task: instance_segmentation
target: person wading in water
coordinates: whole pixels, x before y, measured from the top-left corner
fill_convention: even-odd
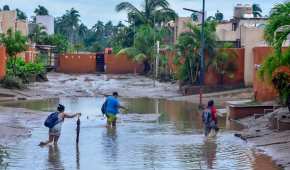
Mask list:
[[[44,146],[53,142],[56,145],[61,134],[61,130],[63,122],[64,122],[65,118],[73,118],[79,116],[81,116],[81,113],[71,114],[65,113],[65,108],[63,105],[59,104],[57,108],[57,112],[53,113],[49,115],[45,122],[45,126],[49,128],[49,138],[48,140],[44,142],[40,142],[39,146]]]
[[[214,105],[214,101],[212,100],[211,99],[208,103],[206,110],[205,108],[202,114],[202,119],[204,126],[204,133],[206,137],[208,136],[212,129],[214,129],[216,133],[220,130],[219,129],[217,125],[217,113],[216,109]]]
[[[128,110],[125,107],[121,106],[119,100],[118,101],[118,96],[119,96],[117,92],[113,92],[113,95],[108,97],[107,98],[105,102],[102,107],[103,107],[105,111],[104,112],[106,113],[104,113],[107,118],[107,126],[110,127],[116,127],[117,115],[119,112],[120,107],[121,109]]]

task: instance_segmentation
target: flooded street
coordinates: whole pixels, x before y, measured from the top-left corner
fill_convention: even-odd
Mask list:
[[[89,170],[93,169],[116,170],[128,170],[147,169],[152,170],[156,169],[161,170],[203,169],[232,170],[279,170],[271,160],[271,159],[249,148],[245,142],[233,136],[236,131],[240,130],[240,126],[226,122],[225,118],[219,118],[219,122],[221,130],[217,137],[204,140],[200,114],[195,106],[192,104],[181,102],[152,99],[123,99],[122,101],[129,109],[131,113],[125,113],[120,115],[117,129],[108,129],[104,126],[105,122],[101,117],[101,113],[100,109],[104,98],[61,98],[55,99],[31,102],[13,103],[6,106],[21,107],[36,110],[49,111],[53,111],[58,103],[65,104],[67,112],[79,112],[83,113],[81,120],[80,142],[78,147],[75,142],[76,130],[76,120],[66,120],[63,125],[62,134],[58,146],[50,146],[42,148],[36,145],[42,140],[47,139],[48,129],[43,126],[34,128],[31,137],[22,141],[16,145],[11,145],[7,148],[0,149],[0,164],[3,169],[23,170],[24,169],[76,169]]]

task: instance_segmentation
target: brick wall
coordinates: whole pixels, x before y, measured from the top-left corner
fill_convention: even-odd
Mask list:
[[[105,57],[106,71],[107,74],[120,74],[135,73],[142,73],[143,71],[143,64],[134,62],[131,60],[125,55],[121,55],[115,56],[117,55],[105,53]]]
[[[258,76],[257,71],[258,70],[254,67],[253,73],[253,87],[257,102],[258,101],[267,101],[275,99],[277,97],[277,93],[273,87],[270,83],[263,82]],[[254,66],[256,65],[258,65],[262,64],[269,55],[273,54],[274,50],[273,48],[267,47],[255,47],[254,49],[253,47],[254,61]]]
[[[57,70],[60,72],[67,73],[95,73],[96,71],[96,58],[95,54],[63,54],[59,56],[58,66]]]
[[[6,51],[4,47],[0,46],[0,80],[1,80],[5,77],[6,73]]]

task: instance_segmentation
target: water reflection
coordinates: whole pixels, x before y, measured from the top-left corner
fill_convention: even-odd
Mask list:
[[[207,167],[206,169],[213,169],[216,162],[216,158],[217,146],[216,141],[213,139],[206,139],[208,140],[204,140],[204,143],[202,149],[203,154],[202,154],[204,162],[205,162]]]
[[[79,170],[80,170],[80,157],[79,144],[76,144],[76,169]]]
[[[60,154],[61,155],[58,145],[52,145],[54,146],[49,146],[48,149],[48,163],[47,167],[49,167],[49,169],[54,170],[63,170],[64,168],[62,160],[61,162],[61,158]]]
[[[118,137],[117,132],[117,128],[106,128],[106,130],[103,135],[102,138],[103,153],[105,154],[105,157],[108,163],[113,163],[117,161],[118,159],[118,151],[119,153],[118,144],[119,144],[117,138]]]

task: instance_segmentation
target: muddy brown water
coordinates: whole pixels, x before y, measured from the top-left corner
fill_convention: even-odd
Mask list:
[[[30,138],[24,140],[16,145],[11,145],[5,148],[0,148],[0,169],[27,170],[35,169],[40,170],[46,169],[53,170],[57,169],[96,170],[144,170],[183,170],[200,169],[205,170],[209,169],[226,170],[277,170],[279,169],[270,158],[254,150],[250,149],[245,142],[233,136],[233,134],[240,130],[240,126],[227,122],[225,118],[220,117],[219,122],[221,129],[220,133],[215,137],[204,139],[202,132],[201,116],[196,106],[185,102],[181,102],[151,99],[123,99],[122,102],[129,108],[130,113],[120,114],[117,129],[109,129],[104,127],[105,121],[101,117],[100,107],[105,98],[63,98],[38,101],[20,102],[5,104],[6,106],[15,107],[21,107],[36,110],[48,111],[50,112],[54,110],[58,103],[65,104],[67,112],[79,112],[83,113],[81,120],[80,142],[78,147],[75,142],[76,130],[76,119],[66,120],[63,125],[61,137],[58,146],[48,146],[43,148],[36,146],[40,141],[46,139],[48,131],[45,127],[39,125],[35,127]]]

